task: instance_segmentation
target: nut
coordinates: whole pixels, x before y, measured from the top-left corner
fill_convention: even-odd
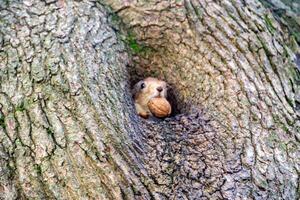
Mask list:
[[[157,98],[152,98],[148,103],[148,107],[152,114],[157,117],[161,118],[166,117],[171,114],[171,106],[167,99],[159,97],[155,97]]]

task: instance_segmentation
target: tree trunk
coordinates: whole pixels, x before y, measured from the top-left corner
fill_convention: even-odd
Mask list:
[[[77,1],[49,0],[43,1],[0,1],[0,199],[193,199],[300,199],[300,193],[300,88],[300,59],[299,15],[300,3],[286,4],[282,2],[250,0],[243,1],[175,0],[138,1],[94,0]],[[145,120],[137,116],[129,89],[134,82],[147,76],[163,78],[172,86],[171,99],[175,113],[165,120]]]

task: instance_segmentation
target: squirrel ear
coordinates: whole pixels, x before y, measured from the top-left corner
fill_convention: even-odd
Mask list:
[[[133,96],[134,98],[135,96],[138,92],[140,88],[140,83],[143,81],[140,81],[136,83],[133,87],[131,91]]]

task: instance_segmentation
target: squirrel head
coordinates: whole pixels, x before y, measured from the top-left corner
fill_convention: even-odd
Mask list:
[[[136,83],[133,89],[133,93],[134,97],[135,100],[142,99],[144,100],[142,101],[148,101],[153,98],[156,97],[161,97],[166,98],[167,94],[167,83],[164,81],[160,80],[156,78],[149,77],[145,79]]]

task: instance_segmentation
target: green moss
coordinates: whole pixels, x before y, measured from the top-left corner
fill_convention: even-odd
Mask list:
[[[3,1],[6,6],[9,6],[10,4],[10,0],[5,0]]]
[[[264,20],[265,18],[266,25],[269,31],[273,34],[274,34],[276,30],[273,24],[272,25],[272,21],[267,14],[266,16],[265,14]]]
[[[40,165],[36,164],[34,166],[34,170],[36,171],[37,175],[41,175],[42,174],[42,170]]]
[[[295,38],[298,41],[296,42],[300,42],[300,28],[295,18],[293,18],[289,16],[285,16],[283,17],[285,21],[286,22],[287,22],[290,32]]]
[[[285,143],[281,142],[279,144],[280,149],[284,151],[288,150],[287,149],[287,145]]]
[[[125,40],[125,42],[133,52],[133,53],[143,55],[149,54],[149,53],[153,52],[154,49],[143,44],[140,44],[132,33],[129,33]]]
[[[291,77],[292,77],[296,84],[300,84],[300,73],[298,73],[296,68],[291,68],[293,67],[289,68],[289,73]]]
[[[292,107],[295,107],[293,106],[294,104],[293,100],[288,98],[287,100],[288,104]]]
[[[288,133],[289,131],[288,127],[284,125],[281,126],[281,127],[284,132]]]
[[[255,114],[251,116],[253,122],[255,122],[259,121],[259,117],[258,119],[257,114],[256,116]]]
[[[25,104],[23,100],[19,105],[16,106],[15,111],[20,111],[21,112],[25,110]]]
[[[21,112],[27,110],[25,109],[30,109],[30,107],[33,103],[34,102],[33,99],[26,98],[24,99],[17,105],[16,104],[15,111],[19,111]]]
[[[45,130],[47,130],[47,134],[50,136],[53,136],[54,134],[54,132],[52,128],[49,127]]]
[[[281,123],[280,119],[278,115],[272,114],[272,117],[274,121],[274,123]]]
[[[295,35],[291,35],[289,39],[289,45],[291,49],[295,52],[296,52],[299,47],[298,43],[297,42],[296,36]]]
[[[272,55],[269,50],[266,43],[264,41],[260,40],[260,42],[262,45],[263,49],[264,49],[267,56],[271,56]]]
[[[15,142],[16,145],[19,146],[23,146],[23,144],[21,140],[20,139],[16,139]]]
[[[262,180],[261,185],[262,186],[265,188],[269,187],[268,186],[268,184],[266,180]]]
[[[119,22],[120,21],[120,17],[115,13],[111,13],[111,17],[110,15],[111,19],[111,21],[114,22]]]
[[[200,7],[195,7],[194,9],[196,14],[200,20],[201,18],[202,20],[203,15],[203,11]]]
[[[294,36],[298,43],[300,43],[300,29],[299,22],[297,22],[297,13],[299,13],[300,12],[299,1],[293,0],[281,0],[281,2],[287,6],[290,10],[288,13],[286,9],[282,9],[279,5],[275,3],[271,3],[270,1],[260,1],[266,8],[270,8],[274,17],[276,17],[277,21],[282,23],[283,24],[287,27],[290,34]],[[268,20],[269,19],[265,20],[268,21]]]
[[[289,55],[288,47],[285,45],[283,45],[283,51],[284,49],[283,55],[284,57],[289,58],[290,58],[290,53]]]
[[[140,45],[139,45],[137,41],[133,35],[129,34],[126,40],[127,43],[131,49],[134,53],[140,53],[142,51],[143,47]]]
[[[273,132],[269,134],[268,141],[272,143],[278,141],[278,137],[276,133],[274,132]]]

